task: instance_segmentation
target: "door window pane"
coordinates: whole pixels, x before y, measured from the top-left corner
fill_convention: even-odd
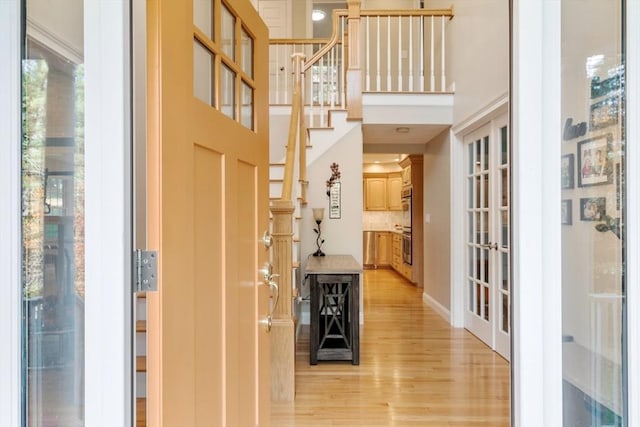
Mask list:
[[[221,71],[221,92],[222,96],[221,109],[224,114],[233,119],[236,119],[235,88],[236,73],[232,71],[228,66],[222,64]]]
[[[221,44],[223,52],[227,55],[230,59],[235,60],[235,27],[236,18],[228,9],[223,3],[221,6],[222,13],[221,26]]]
[[[241,67],[244,72],[251,77],[253,77],[253,53],[254,47],[253,39],[243,28],[241,32],[241,50],[242,48],[241,57]]]
[[[23,416],[27,426],[84,426],[84,299],[85,293],[84,260],[84,67],[78,58],[67,58],[54,52],[53,48],[26,37],[22,67],[23,103],[22,154],[22,221],[23,273],[22,291],[23,313]],[[65,2],[65,15],[81,17],[64,23],[82,35],[82,3],[78,11]],[[27,6],[27,18],[31,10]]]
[[[213,0],[193,0],[194,23],[209,39],[213,40]]]
[[[200,43],[194,40],[194,63],[193,67],[194,75],[194,94],[195,96],[209,105],[213,105],[214,94],[213,91],[213,73],[214,55]]]
[[[241,121],[242,125],[250,129],[253,129],[253,89],[248,85],[244,82],[242,82],[242,94],[241,117]]]
[[[558,135],[560,155],[575,158],[576,185],[560,186],[563,202],[578,212],[562,226],[562,322],[564,426],[626,426],[626,349],[624,253],[626,237],[622,219],[626,217],[624,176],[619,185],[613,175],[617,167],[624,175],[625,165],[625,94],[624,31],[624,1],[613,0],[606,3],[575,0],[562,0],[561,120],[568,123],[570,119],[585,132],[568,132]]]

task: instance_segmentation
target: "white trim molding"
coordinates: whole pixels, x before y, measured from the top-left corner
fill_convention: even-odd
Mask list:
[[[85,171],[85,228],[86,299],[85,304],[85,385],[86,425],[104,427],[132,425],[133,418],[132,407],[132,336],[133,332],[132,317],[131,261],[132,257],[131,156],[130,15],[130,0],[85,1],[84,15],[85,65]]]
[[[433,309],[433,310],[447,321],[450,322],[450,318],[451,314],[450,311],[431,296],[424,292],[422,296],[423,303]]]
[[[0,426],[19,426],[21,422],[21,233],[21,152],[21,6],[21,2],[17,0],[2,0],[0,4],[0,25],[3,35],[0,39],[0,87],[0,118],[0,176],[0,199],[4,201],[0,214],[0,342],[2,346],[0,353],[0,419]]]
[[[640,135],[640,0],[627,0],[626,17],[626,57],[627,63],[626,76],[626,140],[627,176],[625,181],[627,186],[626,193],[627,202],[626,223],[627,239],[626,243],[627,251],[626,267],[627,333],[627,392],[628,426],[635,427],[640,426],[640,405],[636,404],[640,401],[640,290],[637,285],[640,279],[640,227],[637,220],[640,215]]]
[[[560,147],[558,140],[561,134],[560,105],[560,40],[561,3],[556,1],[512,0],[511,96],[512,186],[512,258],[513,262],[512,319],[512,426],[517,427],[555,426],[561,423],[562,415],[561,278],[561,259],[560,222],[558,218],[560,195]]]

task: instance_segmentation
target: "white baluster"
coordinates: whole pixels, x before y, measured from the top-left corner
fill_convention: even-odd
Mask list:
[[[323,127],[324,125],[324,67],[324,56],[321,56],[319,64],[319,87],[320,121],[320,126]]]
[[[441,90],[443,93],[446,89],[445,65],[445,16],[441,16],[441,71],[442,69],[441,77]]]
[[[397,88],[399,92],[403,90],[402,63],[402,18],[400,15],[398,18],[398,80],[398,84]]]
[[[424,69],[424,16],[421,16],[420,19],[420,77],[419,81],[420,85],[420,91],[423,92],[425,84],[424,78],[425,80]]]
[[[289,91],[290,85],[293,85],[293,78],[289,75],[294,71],[290,67],[289,61],[284,61],[284,97],[283,104],[293,104],[292,99],[289,99]],[[293,46],[283,45],[282,48],[284,52],[284,58],[293,58]]]
[[[376,91],[380,92],[381,80],[381,74],[380,57],[381,53],[380,44],[380,16],[377,16],[377,26],[376,30],[377,36],[376,50],[377,48],[376,59],[377,64],[376,77]]]
[[[340,72],[339,76],[341,84],[341,106],[344,108],[346,105],[346,75],[345,52],[344,48],[345,44],[345,17],[341,17],[341,47],[340,45],[341,57]]]
[[[413,17],[409,16],[409,49],[408,72],[408,78],[409,82],[408,85],[408,89],[411,93],[413,90],[413,42],[412,44],[413,38],[413,32],[412,27]]]
[[[370,18],[368,15],[366,18],[366,37],[365,46],[366,44],[365,51],[366,56],[365,89],[366,91],[370,91]]]
[[[276,45],[275,50],[276,50],[275,61],[275,89],[276,87],[275,94],[276,98],[275,103],[278,104],[280,103],[280,86],[279,79],[280,69],[279,71],[280,65],[279,59],[280,49],[280,45]]]
[[[335,46],[330,50],[329,59],[330,64],[328,68],[328,74],[329,72],[328,78],[329,82],[328,95],[330,98],[330,104],[331,108],[335,108],[335,75],[334,71],[335,63]]]
[[[434,31],[434,17],[432,14],[431,19],[431,30],[430,53],[430,91],[433,92],[435,91],[435,72],[434,55],[435,43],[434,36],[435,38]]]
[[[391,43],[390,32],[391,34],[390,21],[391,17],[387,15],[387,85],[386,89],[387,91],[391,91]]]

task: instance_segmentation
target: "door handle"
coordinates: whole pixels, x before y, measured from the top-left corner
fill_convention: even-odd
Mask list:
[[[273,314],[276,308],[279,301],[279,288],[278,284],[274,281],[269,279],[268,284],[271,290],[275,289],[276,293],[276,296],[272,307],[271,308],[269,316],[271,317]]]
[[[260,241],[264,244],[265,248],[269,249],[273,244],[273,238],[269,231],[265,231]]]
[[[496,243],[492,243],[490,242],[487,244],[481,244],[480,247],[489,249],[493,249],[497,250],[498,249],[498,245],[496,241]]]
[[[267,332],[270,332],[272,327],[273,321],[273,315],[275,311],[277,305],[279,301],[279,288],[277,283],[272,280],[267,280],[264,282],[269,286],[270,290],[276,289],[276,296],[273,304],[270,309],[269,314],[263,319],[258,322],[267,328]],[[277,275],[271,275],[274,276],[279,276]]]

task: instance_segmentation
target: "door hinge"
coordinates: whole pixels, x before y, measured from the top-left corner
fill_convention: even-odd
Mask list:
[[[134,291],[138,292],[157,291],[158,287],[158,251],[135,250],[134,255],[135,281],[135,286]]]

